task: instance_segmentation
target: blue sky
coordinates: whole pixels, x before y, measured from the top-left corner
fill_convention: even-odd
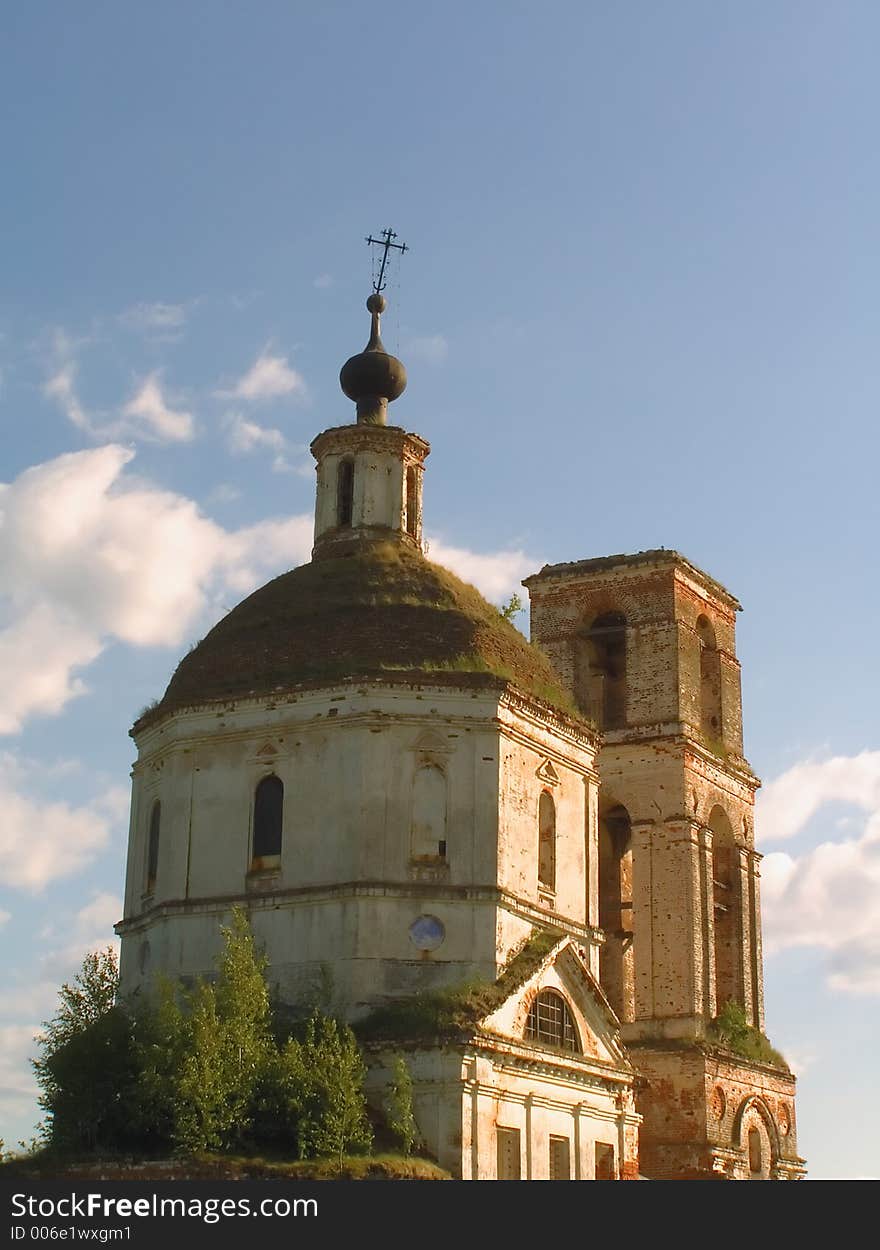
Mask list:
[[[814,1176],[880,1175],[873,1124],[880,1099],[866,1081],[880,1019],[880,745],[876,653],[878,198],[876,139],[880,13],[871,2],[488,3],[437,6],[279,3],[35,3],[0,15],[3,282],[0,299],[0,664],[7,692],[0,704],[0,944],[0,1136],[27,1136],[35,1116],[25,1058],[33,1026],[53,1011],[54,989],[90,944],[110,937],[122,886],[131,723],[193,640],[255,584],[307,557],[313,481],[307,447],[315,432],[352,416],[336,382],[340,363],[366,341],[370,262],[363,236],[391,223],[412,248],[390,284],[384,339],[407,363],[411,381],[394,417],[431,440],[425,507],[432,557],[450,562],[499,602],[542,562],[673,546],[728,585],[746,607],[739,624],[748,758],[767,784],[762,808],[768,1033],[800,1070],[799,1139]]]

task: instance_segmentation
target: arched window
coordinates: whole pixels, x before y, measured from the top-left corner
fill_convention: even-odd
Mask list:
[[[547,791],[542,791],[539,799],[538,820],[539,831],[538,846],[538,886],[555,892],[556,884],[556,818],[555,805],[551,794]]]
[[[575,646],[575,677],[577,701],[582,711],[596,721],[601,729],[623,728],[626,724],[627,698],[627,645],[626,618],[621,612],[608,612],[597,617],[589,628],[577,638]]]
[[[716,1011],[720,1012],[728,1001],[744,1003],[742,938],[743,934],[741,885],[738,864],[739,854],[729,818],[720,806],[716,806],[710,814],[709,827],[712,833],[712,859]]]
[[[161,802],[157,799],[152,806],[150,817],[147,851],[146,884],[146,893],[152,895],[155,890],[157,874],[161,817]]]
[[[418,535],[418,505],[417,472],[415,466],[409,466],[406,471],[406,532],[415,539]]]
[[[339,463],[337,482],[337,506],[338,526],[343,527],[351,527],[353,518],[354,472],[354,462],[349,459],[344,459]]]
[[[702,732],[708,736],[718,738],[722,732],[721,684],[720,659],[716,644],[715,632],[710,621],[704,614],[697,619],[696,628],[700,650],[700,720]]]
[[[576,1028],[568,1004],[561,994],[551,990],[545,990],[538,993],[532,1001],[527,1018],[525,1036],[527,1040],[581,1054],[581,1047]]]
[[[253,859],[258,860],[267,857],[280,855],[282,847],[283,784],[277,776],[271,775],[262,779],[256,787],[254,808]]]
[[[426,764],[416,770],[413,785],[411,839],[411,854],[413,859],[447,859],[447,786],[445,774],[436,765]]]
[[[632,875],[631,822],[627,808],[613,803],[600,809],[599,824],[599,924],[605,935],[605,943],[600,947],[599,964],[601,985],[617,1015],[623,1022],[634,1019]]]

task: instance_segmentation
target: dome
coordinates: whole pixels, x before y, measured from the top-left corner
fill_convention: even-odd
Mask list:
[[[411,549],[389,543],[367,546],[345,557],[323,559],[291,570],[258,589],[223,618],[179,664],[161,701],[142,715],[135,726],[138,730],[175,710],[213,702],[276,696],[300,687],[333,684],[346,679],[387,678],[442,680],[456,685],[495,684],[501,679],[567,713],[577,715],[548,659],[472,587]]]

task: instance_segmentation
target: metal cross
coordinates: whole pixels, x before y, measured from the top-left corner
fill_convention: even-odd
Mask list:
[[[377,245],[383,248],[378,278],[373,284],[374,290],[377,294],[383,290],[386,284],[384,280],[389,251],[393,249],[398,250],[403,254],[408,249],[406,244],[398,244],[392,241],[398,237],[390,227],[380,231],[380,238],[375,238],[371,235],[366,238],[368,245]]]

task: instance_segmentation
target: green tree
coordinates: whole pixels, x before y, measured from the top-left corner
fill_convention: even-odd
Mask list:
[[[521,613],[524,609],[524,605],[520,596],[515,591],[511,596],[507,603],[499,608],[501,616],[506,620],[512,623],[515,617]]]
[[[372,1132],[367,1115],[364,1091],[365,1065],[353,1033],[349,1027],[317,1013],[308,1021],[303,1042],[290,1039],[284,1051],[285,1080],[290,1114],[297,1120],[297,1139],[301,1157],[335,1156],[340,1164],[346,1152],[367,1153],[372,1145]]]
[[[388,1125],[392,1133],[400,1140],[405,1156],[409,1157],[416,1139],[417,1127],[414,1112],[412,1092],[412,1081],[408,1067],[403,1056],[396,1056],[393,1069],[393,1080],[389,1086],[385,1101]]]
[[[118,970],[115,953],[109,948],[88,954],[72,983],[64,983],[59,992],[59,1007],[53,1019],[45,1023],[39,1040],[40,1056],[32,1063],[41,1092],[40,1103],[49,1115],[48,1134],[51,1144],[71,1149],[125,1146],[132,1138],[130,1109],[137,1072],[130,1016],[117,1002]]]
[[[191,1040],[189,1022],[179,1003],[179,987],[167,977],[161,976],[154,981],[151,991],[138,1005],[134,1012],[134,1048],[138,1076],[132,1115],[139,1140],[146,1146],[161,1147],[174,1141],[179,1107],[178,1087],[185,1055]]]

